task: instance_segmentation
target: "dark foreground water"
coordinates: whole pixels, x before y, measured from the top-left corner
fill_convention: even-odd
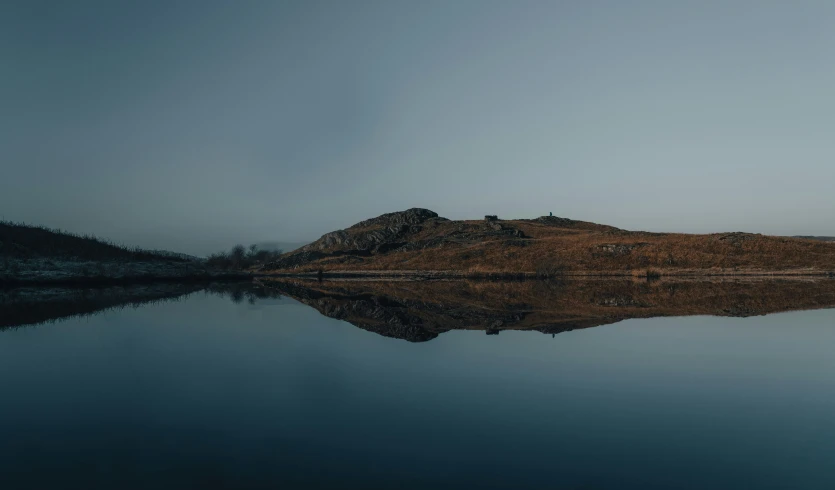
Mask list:
[[[835,310],[816,310],[748,318],[705,317],[638,319],[552,335],[538,332],[502,331],[499,336],[456,329],[419,344],[386,337],[325,316],[291,299],[265,299],[253,305],[198,293],[181,300],[0,332],[0,489],[35,488],[181,489],[196,488],[371,488],[734,489],[835,489]]]

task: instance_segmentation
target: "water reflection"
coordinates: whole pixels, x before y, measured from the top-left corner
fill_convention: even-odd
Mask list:
[[[788,311],[835,307],[835,280],[794,278],[777,280],[752,279],[716,281],[676,280],[642,281],[621,280],[529,281],[349,281],[261,280],[243,283],[182,284],[154,284],[88,289],[64,288],[25,288],[0,290],[0,328],[33,325],[81,315],[89,315],[116,308],[135,307],[163,301],[176,301],[199,292],[227,297],[236,304],[291,298],[315,309],[325,316],[346,321],[360,328],[385,336],[416,342],[428,341],[449,330],[482,330],[492,336],[506,330],[531,330],[551,334],[614,323],[625,319],[701,315],[744,317]]]
[[[252,282],[230,283],[146,283],[118,286],[89,288],[67,287],[31,287],[0,289],[0,329],[43,324],[70,318],[87,316],[123,308],[137,308],[158,303],[184,300],[189,296],[200,292],[228,297],[232,301],[237,304],[245,302],[252,304],[262,300],[282,298],[281,291]]]
[[[244,284],[165,285],[89,290],[2,290],[0,318],[7,327],[132,306],[140,308],[68,322],[60,328],[22,328],[0,334],[0,489],[37,488],[136,489],[225,488],[547,488],[570,489],[835,488],[830,456],[835,450],[835,384],[833,311],[809,311],[744,320],[732,317],[835,305],[835,282],[829,281],[659,282],[600,281],[554,282],[346,282],[266,281]],[[629,322],[609,327],[585,328],[626,319],[676,315],[714,315]],[[552,338],[543,336],[574,328],[579,330]]]
[[[610,280],[498,282],[492,281],[411,281],[377,282],[357,281],[305,282],[270,281],[263,284],[314,308],[326,316],[347,321],[356,326],[386,336],[417,342],[430,340],[449,330],[483,330],[491,336],[506,330],[532,330],[550,334],[614,323],[633,318],[704,315],[745,317],[779,312],[835,306],[835,281],[826,279],[755,280],[689,281],[678,280],[650,281]]]

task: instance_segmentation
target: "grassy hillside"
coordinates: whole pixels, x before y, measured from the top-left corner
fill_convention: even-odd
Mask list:
[[[121,246],[89,236],[82,236],[46,228],[6,222],[0,222],[0,285],[76,283],[80,284],[168,280],[184,280],[203,279],[218,275],[208,268],[203,261],[184,255],[167,252],[136,249]]]
[[[193,259],[184,255],[157,251],[151,251],[117,245],[93,236],[84,236],[37,226],[8,222],[0,222],[0,257],[24,259],[41,257],[86,260],[117,260],[128,261],[137,260],[141,261],[154,260],[186,261]]]
[[[824,273],[835,270],[835,247],[830,243],[807,239],[769,236],[737,232],[703,235],[634,232],[603,225],[548,216],[530,220],[505,220],[495,219],[455,221],[447,220],[428,210],[413,209],[399,213],[392,213],[325,235],[315,242],[268,265],[264,270],[277,272],[402,271],[457,271],[467,273],[506,273],[523,272],[548,276],[563,274],[625,274],[629,275],[705,273],[718,274],[748,274],[772,272],[793,273]]]

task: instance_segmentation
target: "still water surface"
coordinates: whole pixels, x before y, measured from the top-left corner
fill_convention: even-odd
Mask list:
[[[384,337],[328,317],[291,299],[266,299],[253,305],[198,293],[181,300],[0,333],[0,488],[369,488],[740,489],[835,489],[835,310],[806,311],[748,318],[692,317],[637,319],[554,335],[514,330],[486,336],[484,331],[450,331],[422,344]]]

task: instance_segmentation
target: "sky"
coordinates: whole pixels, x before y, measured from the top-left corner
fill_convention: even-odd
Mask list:
[[[238,244],[272,240],[300,242],[386,212],[422,206],[451,219],[476,219],[492,213],[504,218],[530,218],[549,214],[638,230],[690,232],[745,231],[785,235],[835,235],[835,62],[835,1],[649,1],[593,0],[559,1],[422,0],[340,1],[68,1],[4,0],[0,12],[0,218],[94,234],[127,244],[202,255]]]

